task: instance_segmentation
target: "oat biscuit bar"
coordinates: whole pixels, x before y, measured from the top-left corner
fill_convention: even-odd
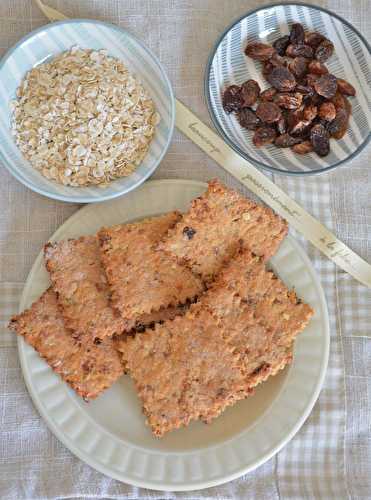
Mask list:
[[[217,274],[224,261],[229,260],[241,244],[257,255],[269,259],[276,251],[279,245],[287,233],[288,227],[286,222],[269,208],[259,205],[241,195],[236,191],[226,187],[217,180],[213,180],[204,194],[192,201],[190,208],[159,245],[160,248],[186,262],[193,271],[201,275],[204,280],[209,281]]]
[[[239,356],[233,353],[233,348],[223,341],[223,332],[209,311],[195,305],[186,315],[156,326],[154,331],[149,330],[132,338],[127,338],[122,347],[125,352],[126,368],[134,380],[149,425],[154,435],[158,437],[171,430],[187,425],[193,420],[201,419],[209,421],[216,417],[228,406],[247,395],[249,390],[246,386],[245,379],[239,367]]]
[[[295,338],[306,326],[313,314],[312,308],[298,299],[294,291],[290,291],[282,281],[271,271],[266,269],[263,259],[245,250],[240,250],[229,263],[222,269],[217,278],[203,298],[202,303],[213,310],[214,314],[229,324],[228,340],[243,357],[243,370],[248,377],[252,377],[250,387],[256,385],[278,371],[282,365],[290,362],[292,355],[292,345]]]
[[[104,270],[101,263],[98,240],[96,236],[84,236],[77,239],[72,239],[54,243],[47,243],[44,248],[44,254],[47,268],[60,305],[66,327],[77,333],[90,335],[92,339],[109,337],[115,334],[120,334],[124,329],[125,323],[122,317],[110,306],[110,292]]]
[[[109,338],[102,340],[93,340],[86,335],[74,338],[66,328],[58,305],[56,295],[50,287],[31,307],[22,313],[13,317],[10,322],[9,327],[19,335],[23,336],[26,342],[31,345],[61,378],[66,382],[82,397],[87,400],[95,398],[104,390],[112,385],[123,373],[123,367],[118,352],[114,347],[113,340]]]
[[[180,216],[176,211],[165,215],[137,223],[121,225],[102,229],[98,234],[101,247],[101,258],[112,293],[112,304],[126,320],[137,320],[141,315],[153,313],[169,306],[176,306],[196,297],[202,292],[204,288],[202,280],[187,268],[179,263],[164,252],[154,248],[168,230],[179,220]]]

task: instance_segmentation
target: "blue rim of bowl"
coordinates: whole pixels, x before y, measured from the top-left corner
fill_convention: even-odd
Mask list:
[[[175,98],[171,83],[162,65],[156,56],[136,37],[123,28],[107,22],[91,19],[79,18],[74,19],[52,22],[34,30],[24,36],[4,54],[0,61],[0,71],[7,60],[20,45],[38,33],[49,30],[52,27],[58,25],[85,23],[89,23],[93,25],[99,24],[124,34],[138,44],[152,59],[159,68],[161,75],[167,86],[169,91],[171,104],[171,118],[168,138],[162,152],[152,168],[135,183],[130,188],[107,195],[102,194],[99,198],[93,199],[88,196],[82,196],[75,198],[68,196],[51,193],[35,186],[12,170],[4,156],[0,146],[0,159],[2,164],[16,179],[34,192],[52,199],[74,203],[97,203],[117,198],[126,194],[135,189],[150,177],[159,165],[169,148],[173,135],[175,124]]]
[[[341,166],[345,166],[345,163],[349,162],[354,158],[367,146],[371,139],[371,131],[361,145],[347,157],[330,166],[315,170],[299,172],[280,169],[264,163],[254,158],[241,149],[238,145],[229,138],[219,123],[215,115],[211,104],[210,91],[210,76],[211,66],[217,51],[222,41],[229,31],[236,25],[249,16],[262,10],[280,6],[303,6],[321,11],[339,20],[352,30],[361,40],[371,56],[371,46],[365,38],[353,25],[343,18],[327,9],[318,6],[303,2],[290,2],[288,3],[274,3],[261,6],[248,12],[232,22],[223,32],[218,38],[208,58],[204,79],[204,92],[206,99],[206,103],[212,122],[219,133],[228,145],[242,157],[255,165],[271,172],[283,175],[299,176],[318,175],[329,171]]]

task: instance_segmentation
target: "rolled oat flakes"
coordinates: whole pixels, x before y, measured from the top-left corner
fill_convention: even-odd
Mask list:
[[[37,66],[28,72],[17,91],[17,99],[11,103],[14,110],[12,132],[22,153],[38,171],[47,178],[69,186],[104,185],[115,179],[129,175],[141,163],[147,152],[159,119],[153,102],[143,87],[120,60],[107,55],[105,50],[93,50],[74,47],[49,61]]]

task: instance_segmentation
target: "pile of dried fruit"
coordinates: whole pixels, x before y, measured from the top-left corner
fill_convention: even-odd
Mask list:
[[[272,142],[279,147],[291,147],[295,153],[304,154],[314,151],[320,156],[326,156],[329,152],[329,138],[342,139],[347,129],[352,107],[346,96],[355,96],[355,89],[351,84],[329,73],[324,63],[330,58],[334,51],[334,44],[319,32],[305,32],[301,23],[292,24],[290,34],[277,39],[272,46],[258,42],[249,43],[246,47],[245,54],[252,59],[263,62],[262,74],[271,86],[262,92],[256,80],[248,80],[240,86],[232,85],[225,89],[222,98],[224,110],[228,113],[235,112],[242,127],[254,131],[253,142],[257,148]]]

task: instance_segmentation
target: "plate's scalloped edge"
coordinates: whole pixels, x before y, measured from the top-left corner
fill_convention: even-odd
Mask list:
[[[321,311],[316,310],[316,315],[321,327],[321,361],[314,386],[302,412],[290,426],[290,431],[282,435],[282,429],[278,429],[278,435],[270,441],[267,449],[252,463],[244,464],[246,444],[241,436],[235,437],[221,444],[193,452],[181,453],[169,453],[148,451],[140,447],[126,445],[104,429],[82,410],[58,376],[46,369],[49,374],[47,388],[42,390],[36,388],[38,374],[31,371],[28,360],[39,359],[37,353],[18,337],[18,348],[22,370],[27,388],[36,407],[52,432],[76,456],[99,471],[115,479],[140,487],[166,491],[186,491],[211,487],[234,479],[256,468],[274,455],[295,435],[309,415],[319,394],[325,376],[329,351],[329,328],[328,315],[324,293],[308,257],[297,243],[289,236],[286,241],[286,252],[302,262],[300,273],[304,270],[309,272],[311,291],[315,296]],[[205,184],[198,181],[164,180],[147,182],[139,189],[124,198],[100,205],[102,208],[121,203],[131,206],[132,211],[139,211],[134,201],[143,198],[150,206],[150,192],[157,198],[160,191],[166,186],[169,194],[169,188],[188,187],[200,192],[205,189]],[[27,279],[20,303],[21,310],[29,297],[32,282],[42,266],[42,256],[40,252]],[[276,407],[280,400],[289,397],[284,389],[272,404],[270,411],[260,417],[257,424],[258,432],[254,439],[265,437],[258,429],[270,424],[271,412],[278,411]],[[87,205],[74,214],[54,233],[53,238],[58,238],[81,218],[81,211],[88,212],[97,208],[97,205]],[[48,409],[42,397],[45,393],[49,394]],[[289,378],[296,375],[291,369]],[[135,218],[129,216],[127,220]]]

